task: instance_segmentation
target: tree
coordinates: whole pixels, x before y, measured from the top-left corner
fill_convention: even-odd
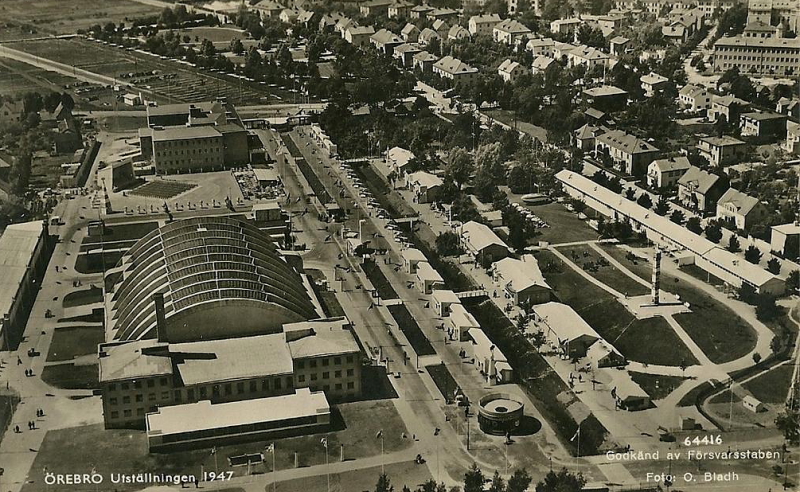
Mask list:
[[[465,148],[457,147],[450,151],[445,169],[446,174],[452,178],[457,183],[459,190],[470,177],[474,169],[473,160]]]
[[[702,234],[703,230],[700,219],[695,216],[689,218],[686,224],[686,228],[692,232],[696,234]]]
[[[523,492],[527,491],[531,483],[532,479],[524,467],[523,469],[514,470],[514,472],[508,481],[507,492]]]
[[[376,485],[375,492],[393,492],[393,487],[388,476],[383,472],[379,477],[378,481]]]
[[[563,467],[558,473],[551,471],[547,474],[543,480],[536,484],[535,492],[577,492],[581,491],[586,482],[581,473],[573,474]]]
[[[762,252],[754,245],[750,245],[744,252],[745,259],[749,262],[753,264],[758,264],[763,256]]]
[[[494,475],[492,479],[492,483],[490,487],[489,492],[506,492],[507,488],[504,479],[500,476],[498,471],[495,471]]]
[[[420,486],[417,490],[417,492],[446,492],[446,484],[442,483],[437,484],[434,479],[429,479]]]
[[[685,215],[683,211],[679,209],[675,209],[670,215],[670,220],[675,223],[678,224],[682,224],[682,223],[685,219]]]
[[[636,201],[639,205],[645,208],[650,209],[653,205],[652,200],[649,194],[650,193],[645,192],[640,195]]]
[[[768,294],[756,294],[755,300],[756,308],[756,315],[758,320],[763,321],[771,321],[781,316],[782,308],[777,305],[775,297]]]
[[[720,224],[716,222],[712,222],[708,224],[705,230],[705,234],[707,239],[715,243],[719,243],[723,236]]]
[[[234,53],[238,55],[240,55],[244,53],[245,49],[243,44],[241,40],[237,38],[231,40],[230,45],[230,50]]]
[[[800,414],[792,410],[787,410],[787,411],[778,415],[775,420],[776,427],[783,433],[786,440],[793,444],[800,442]]]
[[[633,201],[636,197],[635,194],[635,190],[632,188],[627,188],[625,191],[625,195],[626,199]]]
[[[661,195],[658,200],[653,209],[655,213],[661,216],[665,216],[669,210],[669,203],[664,195]]]
[[[462,250],[459,235],[453,232],[447,231],[436,237],[436,244],[437,252],[442,256],[455,256],[461,254]]]
[[[483,473],[478,467],[476,463],[475,462],[465,474],[464,479],[464,492],[483,492],[484,477]]]
[[[758,352],[754,352],[752,357],[754,362],[756,365],[759,364],[762,359],[762,357]]]
[[[792,270],[789,274],[786,281],[787,287],[792,293],[796,293],[800,287],[800,271],[796,270]]]
[[[781,262],[776,258],[771,258],[767,263],[767,270],[774,275],[776,275],[780,274],[781,268]]]
[[[740,246],[740,242],[737,235],[736,234],[732,234],[729,240],[728,244],[726,248],[729,251],[733,253],[739,252],[741,250]]]

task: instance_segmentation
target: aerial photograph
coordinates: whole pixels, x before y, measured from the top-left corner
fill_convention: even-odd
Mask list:
[[[0,492],[167,492],[189,489],[228,492],[800,492],[800,0],[0,0]]]

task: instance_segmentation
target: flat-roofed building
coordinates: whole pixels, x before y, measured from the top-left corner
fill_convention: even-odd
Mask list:
[[[478,329],[481,327],[472,314],[467,311],[461,303],[451,303],[449,313],[446,320],[449,327],[452,331],[454,340],[465,341],[469,339],[469,332],[473,329]]]
[[[22,337],[28,318],[39,288],[38,284],[44,275],[55,243],[55,238],[50,236],[46,221],[34,221],[25,223],[8,225],[0,237],[0,317],[0,350],[11,350],[16,348]]]
[[[416,282],[420,291],[426,294],[430,294],[435,289],[444,285],[444,280],[437,270],[432,267],[427,261],[417,263],[416,276]]]
[[[800,224],[795,222],[773,226],[771,228],[771,241],[770,239],[771,250],[781,254],[785,258],[795,260],[800,257]]]
[[[741,115],[740,119],[741,135],[745,136],[762,137],[766,138],[771,137],[785,137],[788,117],[782,114],[769,112],[749,112]]]
[[[423,171],[416,172],[407,174],[406,181],[410,190],[413,191],[415,200],[419,203],[430,203],[436,201],[439,190],[443,184],[443,180],[439,177],[433,174]]]
[[[330,427],[330,407],[324,393],[311,391],[307,389],[298,389],[292,394],[249,400],[215,404],[208,400],[160,408],[146,415],[146,430],[149,450],[153,452],[208,447],[219,445],[322,432]]]
[[[599,86],[583,90],[583,96],[585,101],[591,106],[605,112],[611,112],[623,110],[627,106],[628,92],[615,86],[607,85]]]
[[[407,248],[402,251],[401,254],[403,261],[403,267],[405,272],[411,274],[416,273],[418,264],[428,261],[424,254],[419,249],[413,248]]]
[[[651,401],[650,397],[631,377],[627,371],[620,371],[614,370],[606,373],[611,375],[612,380],[610,384],[618,406],[623,409],[630,411],[635,411],[647,409],[651,406]]]
[[[451,306],[455,304],[460,304],[460,300],[456,294],[456,293],[451,290],[443,289],[438,289],[433,291],[432,295],[433,305],[434,309],[439,317],[446,317],[451,311]]]
[[[492,385],[511,382],[513,378],[513,370],[504,354],[486,335],[481,328],[474,328],[469,330],[468,335],[472,339],[476,368],[483,376],[488,383]]]

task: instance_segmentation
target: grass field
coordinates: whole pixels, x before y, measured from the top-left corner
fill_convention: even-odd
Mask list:
[[[631,378],[650,396],[652,400],[659,400],[666,397],[687,378],[676,376],[668,376],[643,373],[631,372]]]
[[[0,394],[0,441],[1,443],[5,431],[10,423],[15,409],[20,400],[16,395],[10,394]]]
[[[786,400],[789,390],[794,367],[792,364],[784,364],[748,382],[743,384],[744,388],[751,392],[754,397],[765,403],[772,404],[782,403]]]
[[[124,0],[104,0],[100,2],[89,0],[70,0],[66,2],[59,0],[3,0],[0,16],[5,20],[20,23],[34,24],[40,32],[39,36],[46,32],[61,34],[73,34],[79,29],[85,29],[95,24],[103,25],[110,21],[115,23],[149,15],[157,15],[162,11],[160,7]]]
[[[495,109],[493,110],[484,111],[484,113],[500,122],[512,127],[516,127],[517,130],[522,131],[536,138],[542,142],[547,142],[547,132],[544,128],[519,120],[515,117],[514,112],[510,110]]]
[[[445,401],[452,401],[455,390],[459,386],[444,363],[441,364],[431,365],[425,367],[442,395],[445,399]]]
[[[200,40],[207,39],[215,43],[222,42],[229,44],[234,39],[244,40],[248,37],[247,33],[241,29],[226,27],[194,27],[175,31],[182,37],[187,34],[193,41],[196,35]]]
[[[181,194],[196,187],[196,184],[186,183],[168,180],[157,180],[150,181],[128,192],[133,195],[162,199],[169,199]]]
[[[49,431],[37,455],[29,478],[33,481],[22,488],[26,492],[47,492],[42,475],[44,468],[55,473],[65,473],[94,465],[98,472],[107,476],[111,473],[142,473],[147,472],[197,474],[202,466],[207,470],[232,471],[236,477],[244,475],[248,467],[229,467],[228,457],[261,452],[271,442],[275,443],[276,468],[280,470],[294,468],[294,451],[298,452],[300,467],[325,464],[325,454],[319,440],[327,435],[331,461],[338,459],[339,446],[344,444],[346,458],[360,459],[381,454],[381,440],[374,438],[377,432],[383,429],[385,452],[389,453],[408,448],[412,440],[399,437],[407,430],[390,400],[338,404],[332,418],[334,430],[326,433],[217,447],[216,461],[209,449],[202,449],[161,454],[148,452],[146,435],[143,431],[127,430],[104,430],[102,424]],[[267,459],[266,464],[252,465],[252,473],[263,473],[271,471],[271,460]],[[142,484],[114,484],[118,490],[139,490]]]
[[[696,398],[700,393],[705,391],[711,388],[712,386],[710,382],[707,381],[697,386],[684,395],[679,402],[677,406],[681,407],[694,406]]]
[[[546,205],[528,206],[526,207],[546,222],[550,227],[538,229],[537,233],[533,238],[532,242],[546,241],[552,244],[590,240],[594,240],[598,238],[598,233],[589,227],[585,222],[578,219],[574,213],[570,212],[560,203],[551,203]]]
[[[756,342],[755,332],[747,323],[730,308],[698,289],[685,282],[677,281],[676,277],[666,274],[662,274],[662,289],[678,294],[681,300],[690,304],[692,312],[674,315],[676,319],[697,344],[713,362],[718,363],[734,360],[747,354],[752,350]],[[614,246],[602,245],[603,249],[639,276],[646,278],[650,271],[650,262],[638,261],[635,265],[627,258],[624,250]]]
[[[18,61],[5,58],[0,58],[0,94],[7,96],[20,96],[26,92],[33,90],[37,90],[41,91],[44,89],[56,91],[61,91],[65,85],[73,83],[74,79],[54,72],[50,72]]]
[[[583,245],[581,246],[568,247],[560,249],[561,252],[575,263],[585,270],[593,264],[597,271],[589,271],[588,273],[610,287],[623,294],[627,294],[630,296],[636,296],[648,294],[650,289],[611,265],[598,266],[605,259],[590,246]]]
[[[104,341],[104,329],[100,326],[82,326],[78,327],[63,327],[55,329],[47,357],[47,362],[52,362],[71,361],[74,357],[93,354],[97,354],[97,346]]]
[[[396,299],[399,297],[391,284],[380,269],[378,264],[373,261],[365,261],[362,267],[367,276],[377,291],[380,298],[386,300]]]
[[[66,308],[88,305],[102,301],[102,288],[91,286],[90,288],[68,293],[63,297],[63,306]]]
[[[374,467],[361,470],[357,470],[341,473],[331,473],[330,478],[330,490],[353,491],[363,491],[374,490],[379,476],[382,471],[382,467]],[[389,478],[395,490],[401,490],[405,484],[412,490],[422,490],[418,488],[431,477],[428,467],[418,465],[411,461],[386,465],[383,469]],[[324,492],[328,491],[328,483],[326,474],[321,474],[313,477],[285,481],[277,483],[277,489],[287,491]],[[273,490],[267,486],[268,491]]]
[[[422,331],[417,322],[410,313],[404,304],[396,304],[388,307],[389,310],[399,327],[406,337],[417,355],[421,356],[430,355],[437,354],[430,342]]]
[[[97,365],[76,365],[69,363],[45,366],[42,372],[41,377],[44,382],[57,388],[66,389],[93,389],[99,387],[98,380],[98,369]]]
[[[632,360],[644,363],[677,366],[684,362],[690,365],[698,362],[663,318],[654,318],[638,320],[621,304],[611,295],[597,286],[590,284],[581,276],[548,251],[541,251],[536,254],[548,283],[556,292],[561,301],[569,305],[606,340],[619,349],[623,355]]]

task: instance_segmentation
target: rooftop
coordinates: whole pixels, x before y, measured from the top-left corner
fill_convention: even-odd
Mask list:
[[[5,314],[10,314],[14,301],[18,294],[19,288],[26,274],[43,231],[43,225],[41,221],[34,221],[25,223],[8,225],[0,238],[0,317]]]
[[[494,27],[494,29],[514,34],[519,34],[530,33],[531,30],[519,22],[513,19],[507,19],[497,23]]]
[[[222,134],[213,126],[171,126],[173,127],[153,128],[152,136],[154,141],[182,140],[219,137]]]
[[[597,87],[586,89],[582,92],[591,97],[597,97],[619,95],[627,95],[628,93],[624,90],[620,88],[610,85],[602,85]]]
[[[491,245],[498,245],[507,248],[507,246],[489,227],[481,223],[474,221],[470,221],[462,225],[461,233],[465,238],[466,242],[476,251],[480,251]]]
[[[698,193],[706,193],[721,177],[694,166],[691,166],[689,170],[679,179],[678,184],[686,186],[691,184]]]
[[[560,342],[571,342],[582,337],[588,337],[597,340],[601,338],[595,331],[574,309],[567,305],[556,302],[550,302],[533,307],[535,312],[549,328],[553,331]]]
[[[670,157],[672,158],[654,160],[651,164],[655,166],[659,171],[664,172],[680,170],[688,170],[691,166],[688,158],[681,156],[677,157]]]
[[[746,215],[756,206],[760,203],[758,199],[741,192],[733,188],[730,188],[721,196],[717,203],[720,206],[729,205],[735,208],[736,212],[741,214]]]
[[[634,154],[642,153],[657,152],[659,149],[645,141],[619,130],[613,130],[598,136],[596,140],[627,153]]]
[[[530,255],[523,255],[520,259],[510,258],[505,258],[496,262],[492,265],[495,275],[502,279],[505,285],[515,292],[519,293],[536,286],[542,287],[550,289],[539,267],[538,262],[534,256]]]
[[[173,375],[172,361],[167,352],[168,344],[159,342],[155,338],[130,342],[119,342],[101,345],[99,349],[101,355],[99,359],[99,381],[104,382],[147,377]],[[142,350],[163,348],[157,355],[146,355]]]
[[[352,332],[347,328],[348,324],[346,317],[328,320],[317,320],[288,324],[284,326],[288,337],[291,331],[298,335],[292,334],[288,340],[288,350],[291,354],[292,359],[299,359],[358,353],[360,348]]]
[[[278,422],[293,418],[311,417],[330,413],[330,407],[323,392],[312,392],[307,388],[296,389],[294,394],[224,403],[212,404],[210,400],[203,400],[193,403],[161,407],[156,412],[146,415],[148,435],[167,435],[237,426],[243,426],[266,422]]]
[[[735,47],[752,48],[756,47],[763,48],[779,48],[800,49],[800,38],[779,38],[771,37],[767,38],[753,37],[736,36],[734,37],[723,37],[716,41],[715,47]]]

